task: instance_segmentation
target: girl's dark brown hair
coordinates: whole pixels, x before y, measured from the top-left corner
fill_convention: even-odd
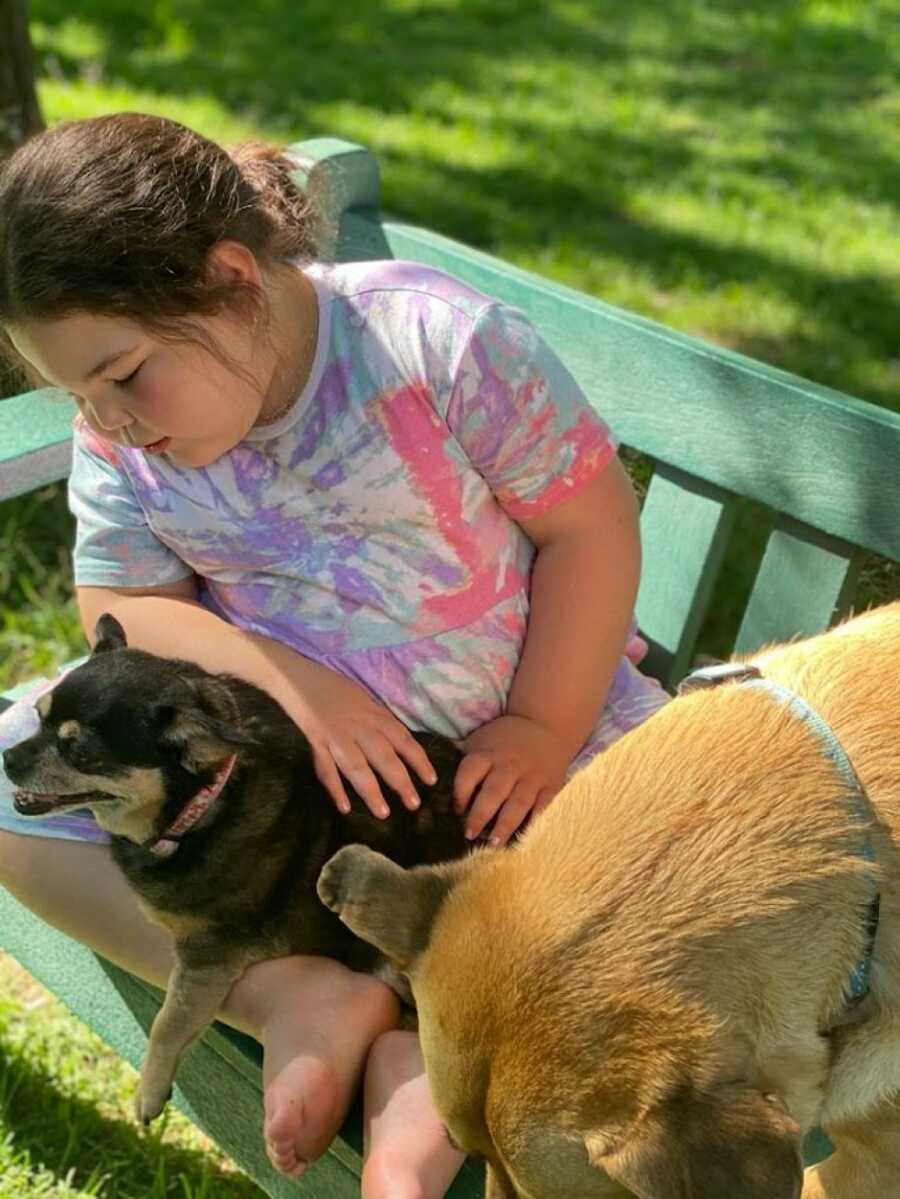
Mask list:
[[[208,253],[217,242],[234,239],[252,251],[263,271],[313,254],[314,219],[308,199],[290,182],[291,163],[276,149],[256,144],[240,146],[230,154],[212,141],[171,120],[145,114],[121,113],[59,125],[30,139],[0,166],[0,328],[25,320],[50,320],[78,312],[132,319],[154,333],[173,339],[204,340],[191,318],[232,309],[266,317],[264,298],[252,286],[223,281],[207,269]],[[0,348],[16,360],[10,344],[0,331]]]

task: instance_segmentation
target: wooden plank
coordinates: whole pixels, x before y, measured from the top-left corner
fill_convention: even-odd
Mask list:
[[[318,255],[325,260],[346,257],[339,245],[344,214],[351,209],[377,210],[380,204],[380,177],[377,159],[371,152],[357,145],[332,138],[318,138],[292,144],[287,150],[297,163],[293,178],[298,187],[308,193],[312,201],[315,218],[315,239]]]
[[[346,213],[341,253],[354,257],[396,256],[421,261],[453,273],[474,286],[524,309],[574,373],[587,395],[625,443],[707,481],[763,503],[833,535],[892,558],[900,558],[900,470],[900,416],[728,350],[708,344],[539,277],[439,235],[394,221],[381,222],[372,210]]]
[[[768,642],[788,640],[822,631],[849,610],[863,557],[856,547],[787,517],[780,516],[771,534],[744,614],[735,645],[736,653],[752,652]]]
[[[44,389],[0,401],[0,501],[68,476],[71,462],[71,425],[75,405],[60,392],[53,389]]]
[[[640,514],[644,565],[636,609],[639,626],[651,645],[643,668],[671,689],[690,668],[697,636],[736,515],[737,499],[733,494],[665,465],[657,466]]]

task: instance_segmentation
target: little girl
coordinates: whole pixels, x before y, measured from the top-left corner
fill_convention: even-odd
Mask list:
[[[250,146],[235,156],[173,122],[145,115],[119,114],[60,126],[26,143],[0,170],[0,323],[7,352],[37,378],[72,394],[78,406],[69,501],[77,520],[75,578],[83,626],[89,641],[100,613],[115,612],[133,645],[241,675],[275,696],[312,743],[318,775],[344,811],[348,781],[375,814],[389,818],[381,782],[416,807],[415,778],[431,782],[431,765],[407,729],[433,729],[458,740],[464,752],[454,791],[468,834],[500,845],[552,800],[567,776],[666,702],[663,691],[634,668],[641,651],[631,623],[640,562],[636,503],[608,430],[522,314],[429,267],[393,261],[329,265],[314,261],[309,204],[289,183],[290,163],[274,151]],[[396,1029],[398,1001],[381,983],[322,958],[288,958],[255,965],[235,987],[221,1017],[261,1039],[265,1055],[265,1138],[273,1165],[296,1177],[323,1151],[340,1125],[365,1066],[366,1142],[363,1196],[443,1196],[459,1165],[430,1104],[417,1039]],[[145,921],[107,853],[105,837],[87,814],[28,823],[15,817],[8,782],[0,795],[0,879],[41,916],[142,977],[163,986],[172,962],[168,934]],[[3,717],[0,748],[31,731],[33,695]]]

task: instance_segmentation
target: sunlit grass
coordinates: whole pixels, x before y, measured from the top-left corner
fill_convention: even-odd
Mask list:
[[[184,1117],[170,1108],[157,1131],[143,1132],[134,1122],[129,1108],[137,1074],[10,958],[0,952],[0,1199],[211,1199],[264,1199],[262,1191],[238,1171],[218,1149]]]

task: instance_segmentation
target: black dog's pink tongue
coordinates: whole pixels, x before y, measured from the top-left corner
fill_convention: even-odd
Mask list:
[[[59,798],[58,796],[46,795],[40,795],[26,791],[17,791],[14,795],[14,807],[21,815],[40,815],[52,810]]]

